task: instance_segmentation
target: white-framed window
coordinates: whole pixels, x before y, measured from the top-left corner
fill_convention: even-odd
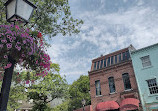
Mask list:
[[[158,94],[158,86],[156,80],[156,78],[152,79],[146,80],[147,81],[150,94]]]
[[[147,56],[141,57],[142,64],[143,68],[151,66],[151,62],[148,54]]]

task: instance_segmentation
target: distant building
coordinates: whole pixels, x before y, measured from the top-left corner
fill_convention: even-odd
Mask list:
[[[131,46],[126,48],[109,54],[104,56],[102,56],[93,60],[92,61],[91,71],[89,72],[90,82],[91,103],[91,104],[93,108],[93,111],[119,111],[124,111],[128,110],[137,111],[138,108],[139,110],[139,101],[138,90],[136,82],[133,68],[132,63],[130,56],[129,50],[135,50],[135,48],[131,45]]]
[[[135,72],[136,79],[138,86],[140,97],[142,103],[143,109],[143,111],[158,111],[158,44],[154,44],[154,45],[149,46],[132,52],[131,55],[132,60],[134,68],[134,72]]]

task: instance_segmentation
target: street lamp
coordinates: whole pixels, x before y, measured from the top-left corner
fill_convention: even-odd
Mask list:
[[[32,13],[33,13],[34,8],[35,8],[37,7],[32,4],[32,3],[27,0],[9,0],[4,4],[6,7],[6,18],[8,22],[13,22],[17,19],[18,19],[22,22],[24,23],[28,23]],[[9,95],[11,82],[14,68],[14,66],[16,62],[12,56],[10,55],[8,55],[8,62],[10,62],[12,64],[10,68],[5,69],[3,80],[1,91],[0,98],[0,111],[6,111],[7,107],[7,106]]]
[[[27,0],[9,0],[5,3],[6,9],[6,18],[8,22],[13,22],[17,19],[19,19],[21,22],[28,23],[31,16],[33,12],[33,11],[36,7],[36,6],[32,4],[32,3]]]
[[[86,101],[85,99],[82,99],[83,111],[85,111],[85,107]]]

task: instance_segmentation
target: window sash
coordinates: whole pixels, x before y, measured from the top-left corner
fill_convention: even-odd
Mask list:
[[[110,93],[116,92],[115,91],[115,86],[114,79],[115,78],[111,77],[107,80],[109,81],[109,85]]]
[[[142,66],[145,67],[151,66],[151,62],[149,56],[150,55],[142,57],[141,58],[142,62]]]
[[[156,78],[154,79],[147,80],[149,90],[150,94],[154,94],[158,93],[158,88],[156,80]]]
[[[124,86],[125,90],[131,89],[131,85],[130,80],[128,73],[124,74],[123,73],[123,78]]]

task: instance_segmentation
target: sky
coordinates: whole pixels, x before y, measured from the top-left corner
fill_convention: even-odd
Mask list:
[[[131,44],[137,49],[142,48],[146,46],[154,44],[158,42],[158,0],[69,0],[69,2],[73,18],[82,19],[84,23],[81,28],[81,32],[79,34],[65,37],[61,36],[53,37],[51,43],[51,47],[47,50],[50,56],[53,63],[58,63],[60,66],[60,73],[63,77],[65,74],[67,82],[71,84],[81,76],[79,75],[87,75],[91,68],[91,64],[93,59],[98,57],[103,54],[104,55],[127,47]]]

